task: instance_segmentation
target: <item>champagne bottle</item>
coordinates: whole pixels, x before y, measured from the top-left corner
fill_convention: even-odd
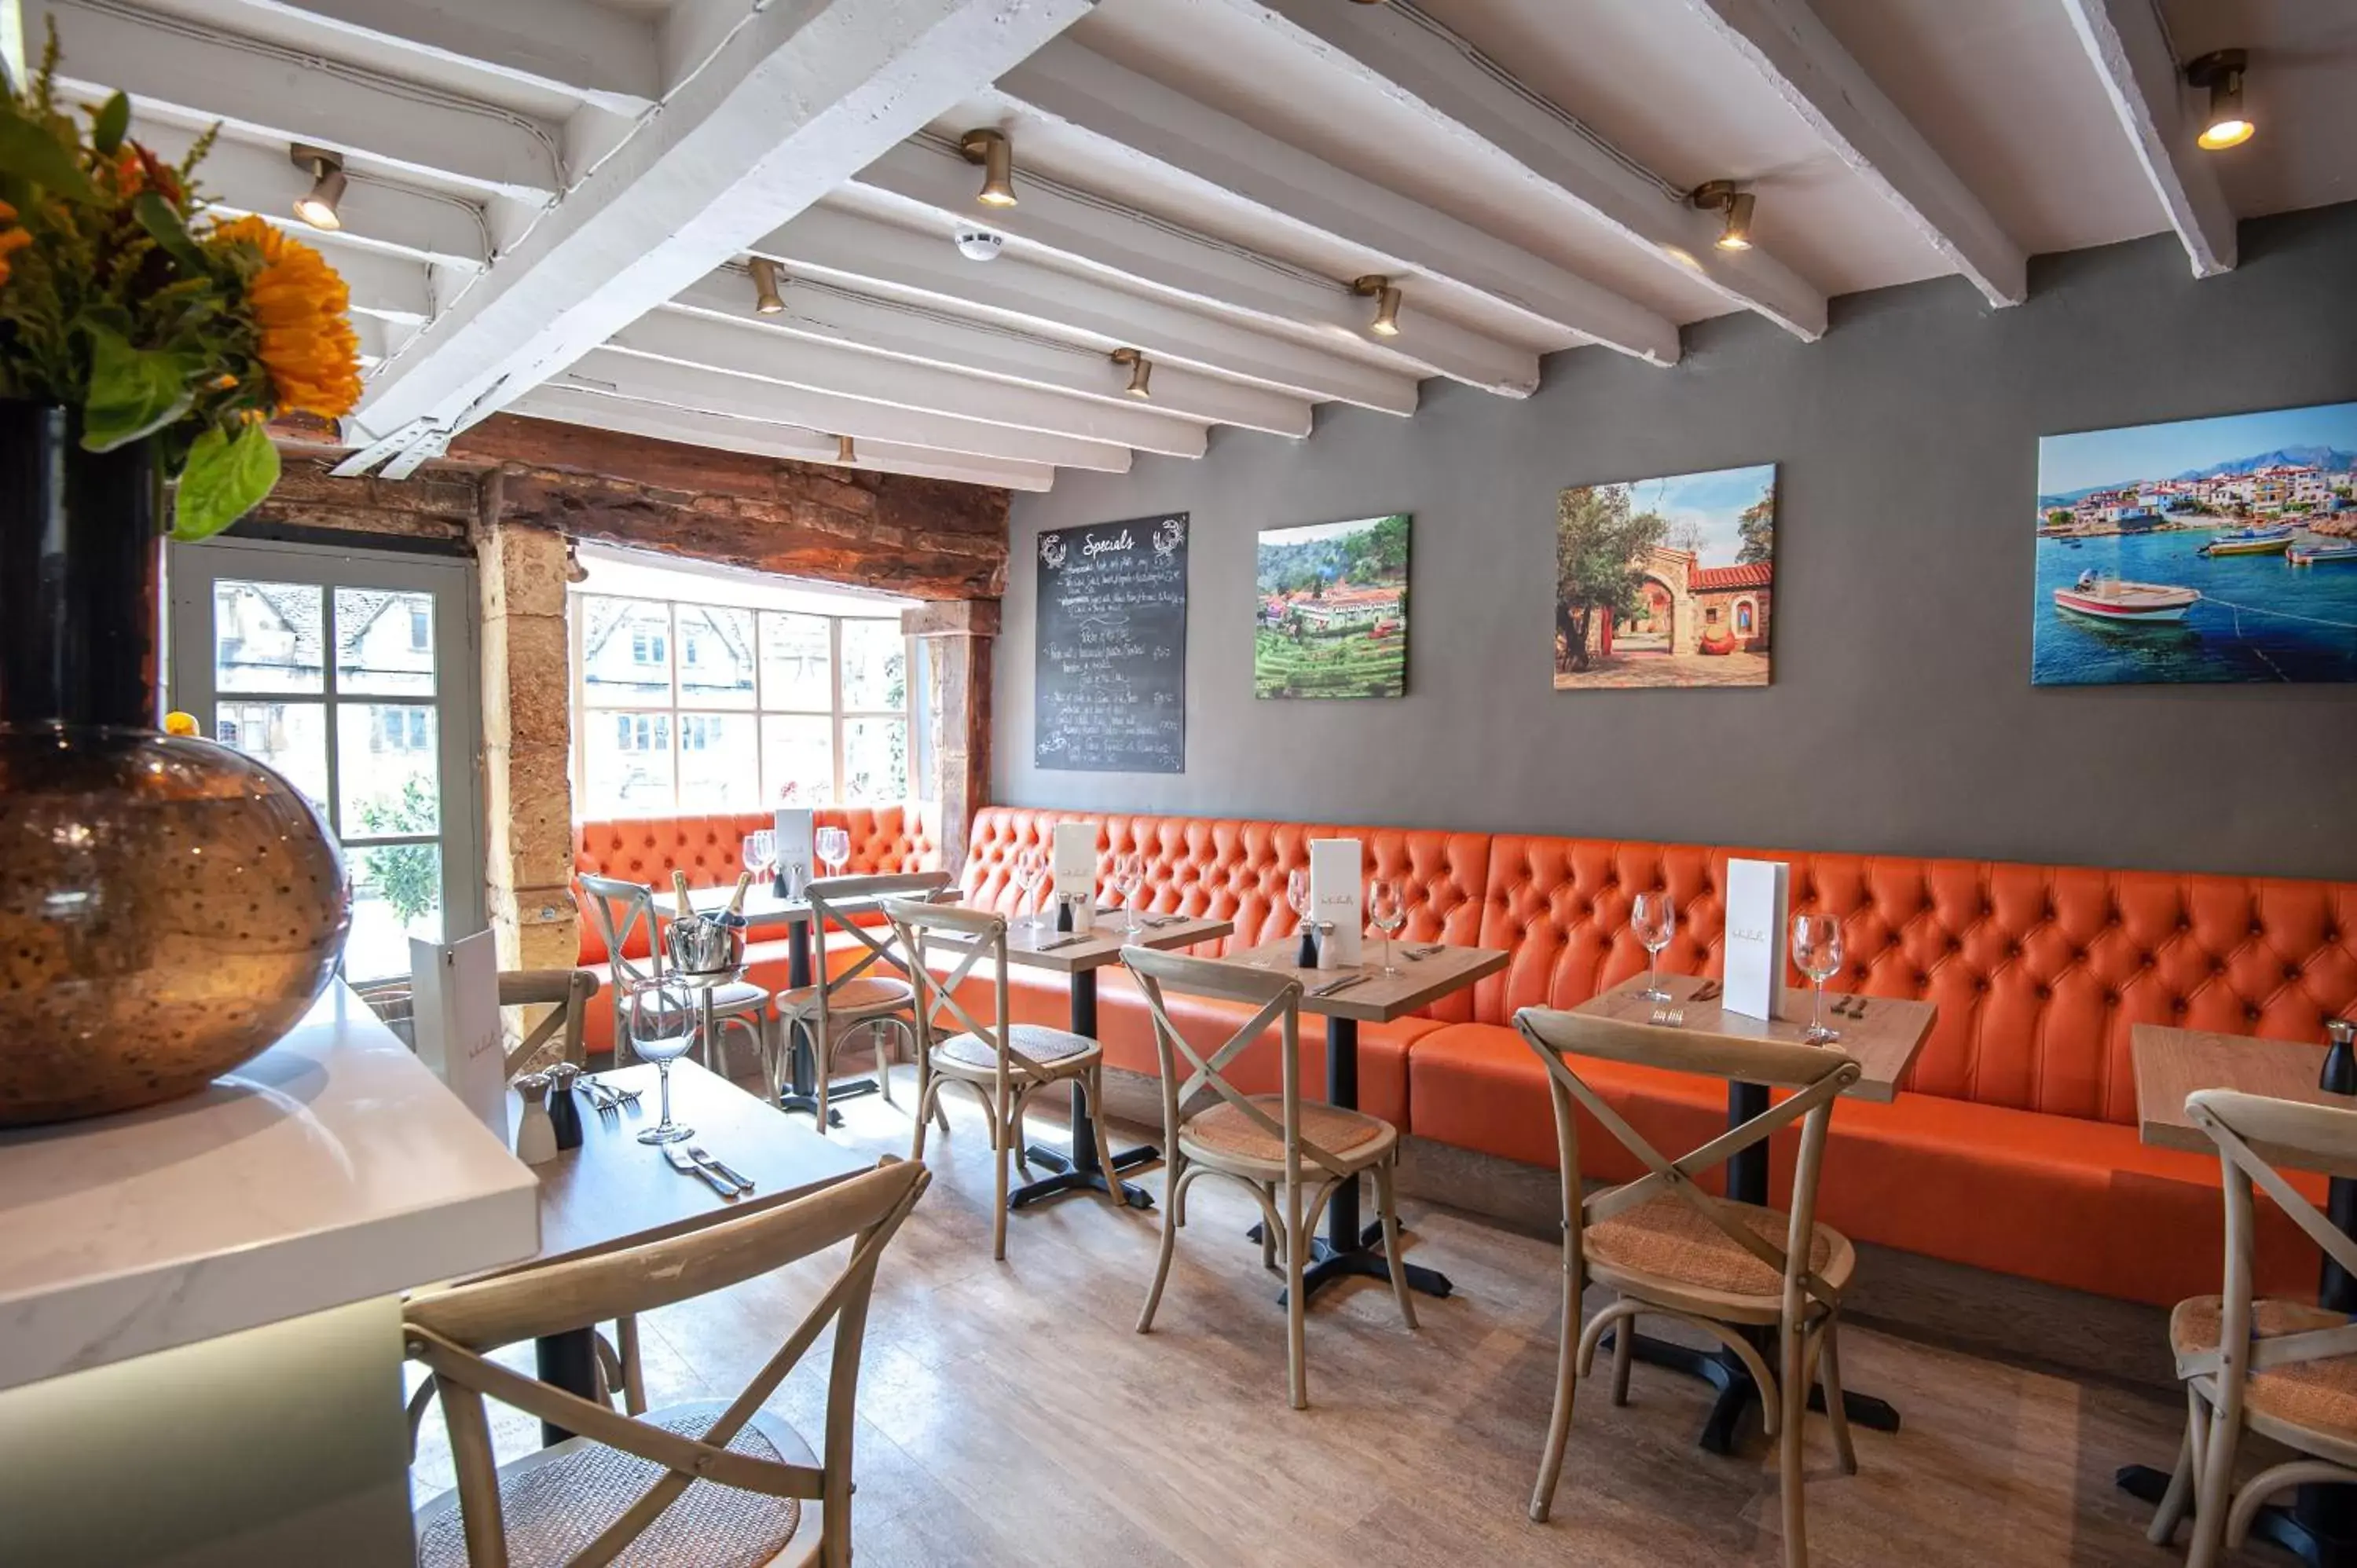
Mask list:
[[[724,919],[734,920],[741,917],[742,908],[752,880],[752,872],[747,871],[740,875],[724,915]]]
[[[671,875],[676,901],[676,913],[678,918],[684,919],[693,918],[694,914],[691,900],[688,882],[684,872],[675,868]]]

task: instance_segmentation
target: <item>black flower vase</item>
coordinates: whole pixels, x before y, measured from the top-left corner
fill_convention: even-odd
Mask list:
[[[231,749],[157,731],[162,492],[159,456],[152,440],[96,455],[81,449],[75,410],[0,399],[0,1126],[35,1124],[129,1110],[193,1092],[283,1037],[332,978],[350,925],[350,890],[339,851],[312,804],[273,769]]]

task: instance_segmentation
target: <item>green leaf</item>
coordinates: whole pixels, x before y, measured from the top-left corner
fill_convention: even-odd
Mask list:
[[[0,171],[22,177],[62,198],[86,205],[99,205],[103,199],[79,164],[74,153],[44,125],[11,107],[0,109]]]
[[[267,497],[279,478],[280,457],[263,423],[245,424],[234,438],[224,437],[219,425],[208,426],[194,442],[178,482],[170,537],[180,542],[200,541],[224,530]]]
[[[92,452],[107,452],[149,435],[184,415],[194,401],[188,361],[180,355],[138,349],[118,331],[85,319],[82,328],[91,345],[91,381],[84,412],[82,446]]]
[[[147,189],[135,198],[132,206],[136,221],[168,254],[192,272],[200,272],[206,264],[202,252],[190,236],[178,210],[158,192]]]
[[[91,140],[94,149],[108,157],[113,157],[122,145],[128,130],[132,104],[126,95],[119,91],[109,98],[93,118]]]

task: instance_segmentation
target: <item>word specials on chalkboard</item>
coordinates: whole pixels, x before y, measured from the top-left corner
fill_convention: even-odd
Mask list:
[[[1040,533],[1038,543],[1035,765],[1049,769],[1178,773],[1185,768],[1185,644],[1187,614],[1189,514],[1177,513]]]

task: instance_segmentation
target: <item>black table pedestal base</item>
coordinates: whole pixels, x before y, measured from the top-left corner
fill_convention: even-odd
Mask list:
[[[1389,1260],[1383,1249],[1382,1227],[1379,1221],[1365,1226],[1355,1247],[1339,1248],[1327,1236],[1312,1237],[1308,1264],[1304,1268],[1303,1283],[1306,1295],[1311,1298],[1326,1284],[1349,1277],[1363,1277],[1390,1282]],[[1446,1298],[1454,1292],[1450,1280],[1436,1270],[1407,1263],[1404,1269],[1409,1289],[1437,1298]],[[1248,1233],[1256,1243],[1262,1239],[1264,1226],[1254,1225]],[[1275,1298],[1280,1305],[1286,1304],[1289,1291],[1281,1290]]]
[[[595,1330],[587,1327],[540,1337],[535,1342],[535,1374],[538,1380],[588,1401],[597,1400],[597,1356]],[[574,1434],[554,1423],[542,1422],[542,1441],[544,1448],[567,1440]]]
[[[1760,1390],[1741,1359],[1726,1348],[1700,1349],[1638,1333],[1631,1349],[1634,1359],[1709,1382],[1718,1392],[1696,1442],[1706,1451],[1722,1455],[1734,1454],[1744,1414],[1760,1402]],[[1880,1432],[1897,1432],[1900,1426],[1900,1413],[1887,1402],[1870,1395],[1845,1391],[1844,1410],[1850,1423]],[[1823,1386],[1818,1384],[1810,1390],[1809,1409],[1821,1413],[1825,1410]],[[1607,1332],[1598,1348],[1609,1351],[1623,1325]],[[1767,1357],[1771,1347],[1762,1346],[1761,1354]]]
[[[829,1106],[828,1125],[838,1128],[844,1124],[842,1113],[834,1108],[835,1102],[879,1092],[879,1084],[875,1079],[856,1079],[834,1083],[829,1086]],[[780,1110],[816,1116],[817,1103],[814,1082],[809,1089],[802,1089],[790,1084],[780,1095],[779,1101]]]
[[[1111,1193],[1113,1182],[1092,1158],[1084,1166],[1077,1165],[1069,1152],[1037,1144],[1028,1145],[1025,1152],[1028,1163],[1045,1167],[1052,1173],[1009,1192],[1008,1206],[1011,1210],[1067,1193],[1085,1191]],[[1114,1161],[1115,1174],[1152,1163],[1159,1159],[1159,1151],[1147,1145],[1114,1153]],[[1152,1194],[1135,1182],[1120,1182],[1122,1201],[1130,1208],[1144,1210],[1153,1208]]]
[[[2313,1568],[2357,1568],[2357,1487],[2310,1485],[2296,1488],[2293,1504],[2265,1506],[2252,1521],[2251,1537],[2277,1545]],[[2158,1507],[2171,1480],[2171,1473],[2144,1465],[2129,1465],[2117,1471],[2115,1483],[2128,1495]]]

